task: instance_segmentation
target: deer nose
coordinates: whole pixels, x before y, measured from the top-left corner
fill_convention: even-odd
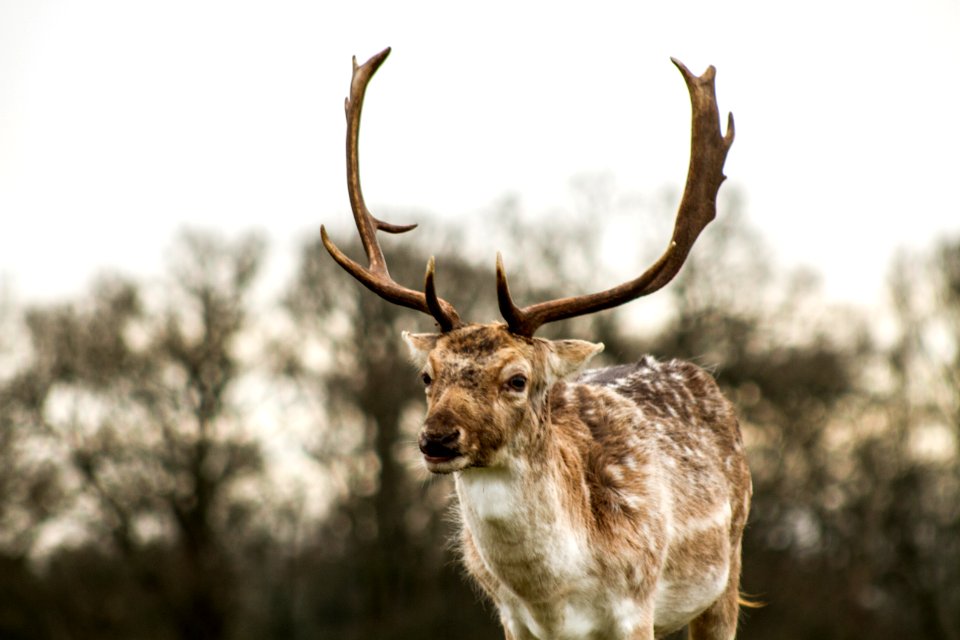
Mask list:
[[[457,446],[461,436],[460,429],[452,429],[454,430],[437,433],[439,432],[422,431],[418,440],[419,448],[423,455],[429,459],[444,460],[451,459],[462,455]]]

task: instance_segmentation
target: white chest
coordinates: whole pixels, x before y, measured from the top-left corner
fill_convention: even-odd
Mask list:
[[[517,639],[558,640],[596,637],[619,638],[616,629],[624,618],[637,618],[629,599],[615,597],[615,585],[604,584],[593,567],[594,557],[585,535],[573,527],[559,504],[559,495],[545,482],[521,482],[517,475],[502,469],[476,469],[459,475],[457,485],[462,517],[486,569],[499,582],[499,588],[492,595],[506,624]]]

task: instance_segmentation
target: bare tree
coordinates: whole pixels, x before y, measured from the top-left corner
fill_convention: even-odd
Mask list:
[[[176,294],[156,315],[149,313],[139,288],[118,278],[101,280],[89,301],[35,308],[25,316],[32,351],[28,363],[7,386],[5,398],[14,403],[18,422],[41,438],[35,441],[68,464],[71,508],[64,516],[68,522],[85,522],[87,546],[109,541],[100,551],[120,556],[127,584],[143,593],[144,606],[165,611],[159,618],[171,621],[151,632],[152,637],[226,638],[237,593],[229,547],[230,532],[240,504],[230,494],[234,483],[261,470],[259,446],[238,427],[238,416],[231,414],[230,388],[241,372],[234,351],[247,323],[248,295],[262,255],[262,241],[252,236],[233,244],[200,234],[184,234],[174,267]],[[136,611],[105,608],[99,623],[119,633],[137,626]],[[63,611],[63,624],[82,637],[84,624],[72,617],[78,611]],[[24,504],[44,505],[43,499],[27,499]]]

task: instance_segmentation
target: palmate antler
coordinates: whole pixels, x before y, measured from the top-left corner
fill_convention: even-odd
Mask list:
[[[390,302],[424,312],[434,317],[443,332],[447,332],[463,324],[456,311],[450,303],[437,297],[434,282],[434,258],[430,258],[426,269],[424,293],[401,286],[392,279],[376,235],[378,230],[390,233],[403,233],[414,229],[417,225],[395,225],[378,220],[370,213],[365,204],[360,184],[358,143],[361,114],[365,92],[370,79],[391,52],[389,47],[358,66],[354,57],[350,95],[345,101],[347,125],[346,149],[348,194],[361,241],[370,264],[366,269],[345,255],[328,237],[325,228],[321,225],[321,239],[328,252],[346,271],[372,291]]]
[[[726,156],[734,138],[733,116],[729,113],[726,133],[722,135],[714,86],[715,68],[710,66],[702,76],[695,76],[679,61],[671,59],[683,75],[691,98],[692,112],[691,152],[686,185],[679,207],[671,241],[662,256],[638,278],[602,292],[541,302],[520,308],[513,303],[501,255],[497,255],[496,275],[499,309],[513,334],[530,337],[544,324],[609,309],[659,290],[676,276],[703,228],[715,218],[717,193],[725,177],[722,171]],[[402,287],[390,278],[376,235],[377,230],[400,234],[413,229],[417,225],[399,226],[376,220],[366,208],[360,188],[357,149],[360,115],[366,84],[391,51],[387,48],[358,68],[355,61],[350,95],[346,103],[348,127],[347,140],[348,191],[355,219],[370,266],[365,269],[342,253],[329,239],[322,226],[321,232],[324,245],[338,263],[359,281],[385,299],[433,315],[444,333],[464,324],[451,304],[437,297],[434,282],[434,259],[430,259],[426,272],[424,293]]]
[[[706,225],[715,218],[717,193],[725,177],[722,172],[724,162],[734,137],[733,114],[728,114],[727,133],[721,136],[714,82],[715,68],[711,65],[702,76],[696,77],[678,60],[670,58],[683,75],[689,91],[692,105],[691,153],[685,190],[680,203],[671,242],[661,257],[638,278],[602,292],[547,301],[519,308],[512,301],[501,256],[497,255],[497,284],[499,308],[512,332],[529,337],[542,325],[554,321],[585,315],[614,307],[656,291],[671,281],[681,268],[695,240]]]

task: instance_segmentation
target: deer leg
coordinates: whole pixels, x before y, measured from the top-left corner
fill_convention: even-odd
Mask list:
[[[736,634],[740,602],[739,585],[740,563],[739,553],[736,553],[730,568],[730,576],[726,590],[714,603],[692,621],[689,626],[689,640],[733,640]]]
[[[633,629],[629,634],[629,640],[655,640],[655,635],[653,619],[653,605],[651,601],[645,607],[645,614],[642,620]],[[622,637],[628,637],[626,635]]]

